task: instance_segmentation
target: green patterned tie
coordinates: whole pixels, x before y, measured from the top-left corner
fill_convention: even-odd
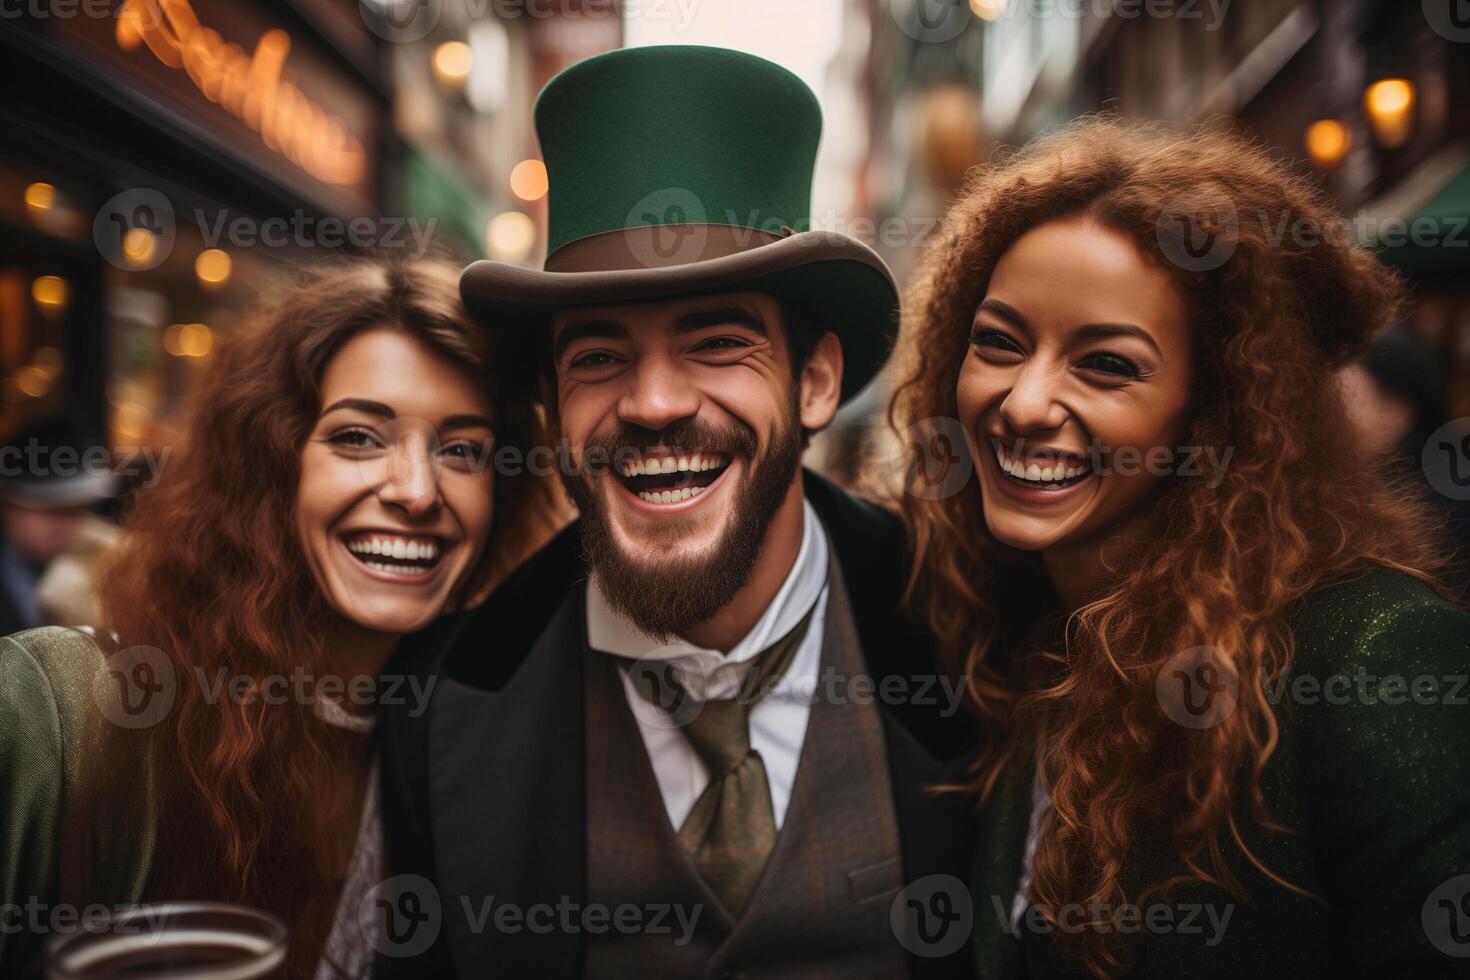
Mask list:
[[[679,830],[678,838],[703,878],[733,916],[739,916],[749,902],[774,846],[777,832],[766,769],[759,753],[750,747],[748,713],[785,672],[806,635],[815,609],[815,604],[793,629],[755,658],[736,697],[690,705],[698,711],[682,725],[691,744],[709,770],[710,781]],[[649,686],[636,684],[647,698],[653,693]]]

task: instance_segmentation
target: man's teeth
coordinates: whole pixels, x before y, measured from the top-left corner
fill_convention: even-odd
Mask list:
[[[638,493],[639,497],[648,503],[661,503],[665,504],[685,501],[705,491],[707,487],[686,487],[674,490],[656,491],[643,491]]]
[[[996,448],[996,457],[1001,468],[1010,476],[1030,482],[1051,483],[1075,478],[1087,472],[1089,468],[1083,464],[1066,462],[1059,460],[1042,463],[1024,461],[1008,457],[1003,450]]]
[[[431,540],[421,540],[392,536],[372,536],[353,539],[347,542],[347,547],[356,554],[366,556],[379,556],[398,561],[408,560],[417,561],[435,561],[439,554],[439,544]],[[369,562],[370,566],[376,564]]]
[[[680,472],[699,472],[720,468],[727,464],[727,458],[721,454],[708,454],[695,453],[691,454],[657,457],[640,457],[629,460],[620,461],[620,470],[624,476],[639,476],[669,474]]]

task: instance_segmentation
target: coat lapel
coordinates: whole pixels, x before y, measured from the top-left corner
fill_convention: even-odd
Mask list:
[[[978,831],[980,846],[975,852],[971,889],[975,917],[974,934],[974,953],[978,976],[984,980],[1019,976],[1020,966],[1017,944],[1010,928],[1010,916],[1013,900],[1019,885],[1030,816],[1032,773],[1029,767],[1024,773],[1005,777],[996,787],[994,794],[980,815]]]
[[[522,664],[501,689],[489,690],[446,676],[436,700],[427,759],[439,896],[452,957],[460,977],[480,976],[490,962],[506,975],[576,976],[581,970],[578,938],[559,929],[539,934],[524,925],[503,931],[495,927],[497,908],[515,905],[523,917],[531,907],[571,902],[580,907],[586,900],[583,663],[585,584],[572,588]],[[483,656],[494,657],[494,647],[485,648]]]

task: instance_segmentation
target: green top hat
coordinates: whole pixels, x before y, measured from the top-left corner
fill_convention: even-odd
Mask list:
[[[470,310],[490,322],[541,322],[554,310],[580,306],[648,302],[716,292],[761,291],[789,297],[811,311],[819,325],[841,337],[845,360],[843,396],[847,400],[872,378],[886,358],[897,322],[898,291],[882,258],[858,240],[836,232],[801,230],[810,226],[810,187],[821,126],[820,107],[807,85],[786,69],[755,56],[720,48],[676,45],[625,49],[599,55],[572,66],[548,83],[535,106],[536,125],[550,180],[548,254],[543,271],[490,261],[473,262],[463,273],[460,289]]]

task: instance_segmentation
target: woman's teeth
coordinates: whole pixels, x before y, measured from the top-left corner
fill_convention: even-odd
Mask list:
[[[375,534],[356,537],[345,541],[346,546],[356,559],[372,570],[400,575],[409,574],[427,574],[437,563],[441,555],[441,548],[438,540],[409,538],[401,536]]]
[[[1056,484],[1075,479],[1090,472],[1089,468],[1085,463],[1058,459],[1050,459],[1043,461],[1028,461],[1008,456],[1003,449],[997,447],[995,451],[998,464],[1005,473],[1015,479],[1031,483],[1048,484]]]

